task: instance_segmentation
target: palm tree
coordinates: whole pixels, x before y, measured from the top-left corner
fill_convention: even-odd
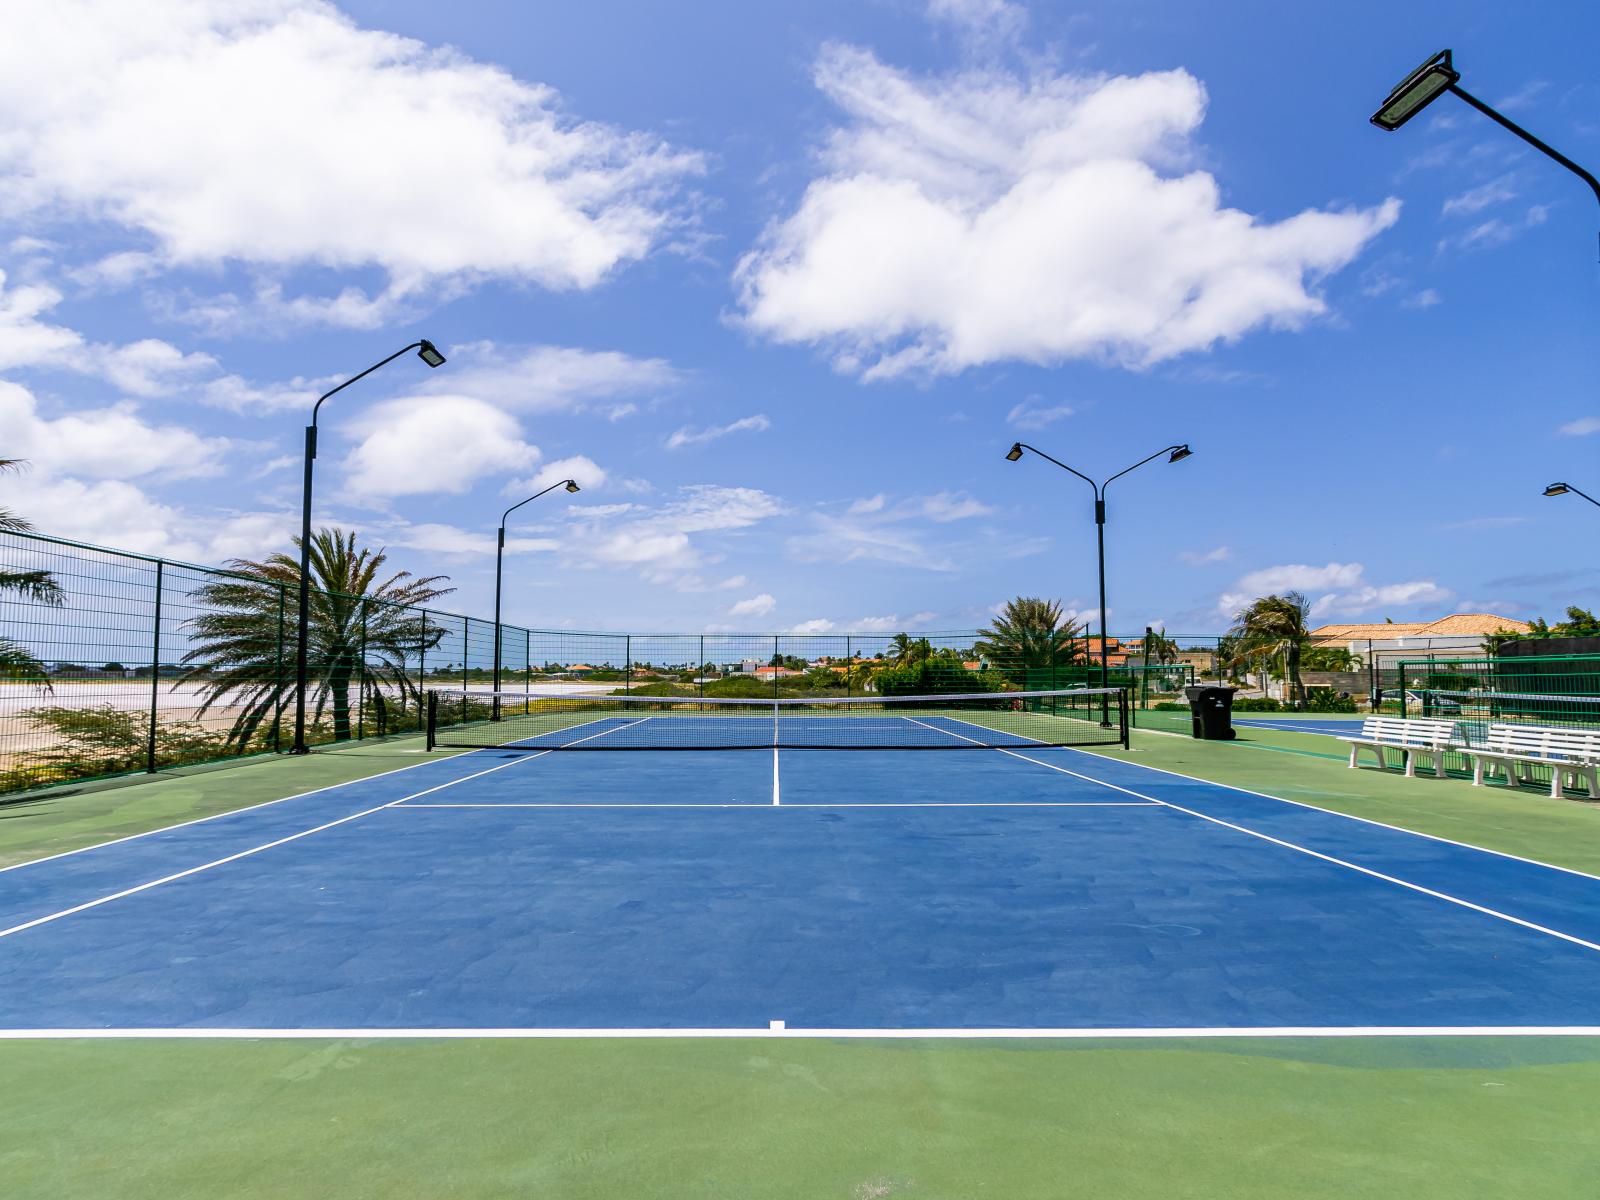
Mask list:
[[[1064,617],[1062,603],[1035,597],[1018,597],[1006,603],[987,629],[982,631],[973,649],[1001,670],[1021,674],[1020,682],[1026,683],[1026,669],[1068,666],[1082,661],[1077,640],[1086,633],[1087,625]]]
[[[1283,658],[1289,700],[1297,706],[1303,702],[1304,691],[1300,677],[1301,653],[1310,636],[1308,621],[1310,604],[1302,593],[1290,591],[1257,598],[1238,613],[1229,632],[1239,640],[1233,653],[1235,664],[1254,658]]]
[[[403,570],[378,581],[387,558],[383,550],[357,549],[355,533],[324,528],[313,537],[310,557],[312,581],[308,656],[313,673],[308,701],[315,724],[330,707],[334,741],[351,737],[351,685],[359,678],[374,707],[379,730],[388,728],[388,690],[398,691],[402,707],[421,700],[420,687],[405,670],[407,659],[438,644],[446,631],[426,618],[422,607],[455,589],[435,587],[445,576],[415,577]],[[293,698],[293,602],[300,582],[297,558],[277,552],[263,561],[234,560],[228,564],[234,575],[196,589],[195,599],[206,611],[187,622],[196,645],[183,657],[188,670],[181,682],[198,682],[205,688],[199,715],[225,701],[238,709],[228,740],[229,747],[241,753]]]
[[[1168,665],[1178,661],[1180,649],[1175,641],[1167,636],[1164,628],[1159,631],[1152,631],[1146,635],[1145,648],[1147,661],[1153,662],[1159,665]]]
[[[34,570],[29,571],[0,568],[0,595],[15,593],[35,603],[57,607],[64,602],[64,591],[53,579],[48,571]],[[49,689],[48,675],[44,664],[22,645],[8,638],[0,638],[0,678],[29,680]],[[0,532],[26,532],[32,529],[31,524],[8,508],[0,505]],[[22,460],[0,458],[0,473],[22,470],[24,464]]]

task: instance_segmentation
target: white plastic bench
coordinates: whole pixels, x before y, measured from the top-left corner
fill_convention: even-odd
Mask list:
[[[1364,749],[1372,750],[1380,770],[1387,767],[1385,750],[1396,749],[1401,751],[1406,777],[1415,777],[1417,756],[1431,756],[1435,776],[1445,778],[1444,754],[1447,750],[1460,749],[1456,721],[1427,718],[1413,719],[1385,716],[1369,716],[1364,719],[1360,735],[1339,737],[1351,745],[1349,763],[1351,769],[1358,768],[1358,753]]]
[[[1486,773],[1498,772],[1504,774],[1508,785],[1517,786],[1524,782],[1524,765],[1550,766],[1552,776],[1550,794],[1552,798],[1564,798],[1564,784],[1583,779],[1591,799],[1600,797],[1600,731],[1557,727],[1510,724],[1492,724],[1481,744],[1462,751],[1473,760],[1473,784],[1481,787]]]

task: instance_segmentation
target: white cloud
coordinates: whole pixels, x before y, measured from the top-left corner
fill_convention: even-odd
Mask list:
[[[921,513],[929,519],[941,524],[991,514],[995,509],[964,493],[943,492],[923,497],[920,502]]]
[[[930,18],[951,24],[973,49],[989,50],[1015,43],[1027,26],[1029,15],[1025,7],[1010,0],[928,0],[927,11]]]
[[[1360,616],[1380,608],[1399,608],[1426,604],[1437,605],[1448,602],[1455,594],[1432,581],[1412,581],[1374,586],[1365,582],[1363,564],[1331,562],[1323,566],[1288,564],[1260,569],[1242,576],[1234,586],[1219,597],[1218,611],[1230,620],[1235,613],[1259,596],[1297,590],[1311,598],[1311,616],[1321,618],[1336,616]]]
[[[734,617],[745,616],[763,616],[772,612],[776,606],[775,598],[771,594],[763,593],[736,603],[729,608],[729,615]]]
[[[11,115],[0,149],[0,209],[96,219],[127,230],[161,264],[208,267],[231,260],[261,266],[376,267],[388,277],[376,299],[352,288],[336,297],[283,302],[309,320],[368,325],[401,298],[495,276],[560,289],[593,287],[618,267],[651,252],[674,225],[675,193],[703,163],[647,135],[569,118],[552,90],[453,52],[380,31],[365,30],[322,0],[196,0],[153,7],[119,0],[18,0],[7,8],[7,35],[0,43],[0,108]],[[142,263],[102,259],[107,276],[137,272]]]
[[[1401,301],[1401,306],[1410,309],[1424,310],[1436,306],[1442,302],[1442,298],[1436,290],[1431,288],[1427,288]]]
[[[208,438],[180,425],[152,425],[142,420],[135,405],[126,402],[104,408],[81,410],[53,418],[41,415],[35,396],[21,385],[0,380],[0,429],[5,430],[5,456],[27,459],[42,473],[125,480],[158,474],[167,479],[183,479],[216,474],[231,443],[225,438]]]
[[[926,521],[939,526],[993,513],[993,508],[960,491],[908,497],[891,504],[885,493],[852,502],[843,514],[820,512],[813,516],[814,531],[790,538],[788,545],[792,555],[804,562],[878,561],[939,571],[956,570],[947,532],[939,534],[946,542],[940,551],[931,550],[913,526]]]
[[[835,622],[822,618],[817,618],[798,623],[785,632],[793,634],[819,634],[829,632],[835,628]]]
[[[1013,406],[1006,419],[1015,427],[1027,431],[1035,431],[1043,429],[1055,422],[1073,415],[1075,410],[1069,405],[1040,406],[1030,399]]]
[[[729,536],[781,514],[784,506],[774,497],[758,489],[712,485],[684,486],[673,498],[654,508],[643,505],[570,506],[571,526],[564,537],[565,552],[572,563],[590,567],[622,567],[635,570],[648,581],[693,591],[745,585],[742,577],[709,584],[697,571],[720,557],[705,546],[702,535]]]
[[[289,551],[292,536],[298,532],[298,514],[285,511],[276,513],[212,511],[195,514],[155,500],[134,483],[119,479],[86,480],[61,477],[48,478],[41,473],[14,477],[5,484],[7,504],[26,516],[42,532],[105,546],[203,564],[215,564],[231,558],[258,558],[275,550]]]
[[[885,66],[865,50],[834,45],[825,48],[815,70],[816,84],[847,116],[826,143],[825,174],[812,181],[793,213],[771,225],[735,271],[745,325],[777,341],[823,345],[839,368],[872,380],[911,372],[939,374],[1006,359],[1045,364],[1086,357],[1140,367],[1238,338],[1259,327],[1294,328],[1326,310],[1314,281],[1344,266],[1399,215],[1398,201],[1360,211],[1307,211],[1273,224],[1221,205],[1219,184],[1206,172],[1170,173],[1192,157],[1206,98],[1199,82],[1182,70],[1127,77],[1034,76],[1025,81],[994,69],[923,80]]]
[[[102,378],[128,394],[151,397],[169,391],[178,381],[215,368],[215,359],[203,353],[185,354],[166,342],[151,338],[120,346],[89,343],[78,331],[41,320],[42,315],[60,304],[63,294],[42,282],[6,287],[6,273],[0,270],[0,370],[26,368],[66,370]]]
[[[569,478],[578,484],[581,489],[592,490],[600,487],[607,481],[607,472],[586,456],[579,455],[551,461],[545,464],[530,478],[511,482],[502,491],[507,495],[535,493]]]
[[[903,619],[897,614],[863,617],[847,623],[847,627],[851,632],[888,634],[895,632],[915,630],[934,620],[937,614],[929,610],[913,614],[908,618]]]
[[[687,445],[702,444],[739,432],[760,432],[769,429],[771,423],[765,415],[755,414],[721,426],[711,426],[701,430],[695,430],[690,427],[682,427],[669,436],[665,444],[667,449],[677,449]]]
[[[446,347],[450,362],[440,373],[427,375],[415,390],[421,394],[441,392],[470,395],[496,404],[509,411],[528,413],[593,408],[614,420],[637,411],[637,404],[617,402],[619,398],[669,390],[682,383],[682,373],[662,358],[639,359],[617,351],[595,351],[552,345],[518,347],[481,342]]]
[[[1232,556],[1230,548],[1226,546],[1221,546],[1205,551],[1184,551],[1179,553],[1178,558],[1189,565],[1200,566],[1218,563],[1229,560]]]
[[[1567,423],[1561,426],[1559,431],[1562,435],[1571,436],[1587,436],[1600,431],[1600,417],[1585,417]]]
[[[1511,175],[1504,175],[1446,200],[1442,207],[1442,214],[1447,216],[1474,214],[1494,205],[1511,201],[1518,196]]]
[[[461,396],[442,396],[390,401],[362,411],[348,427],[362,439],[345,461],[347,493],[369,499],[432,493],[463,494],[483,475],[530,466],[541,458],[539,449],[522,441],[520,427],[512,417],[481,401]]]

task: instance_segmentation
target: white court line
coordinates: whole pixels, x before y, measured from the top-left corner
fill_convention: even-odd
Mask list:
[[[1110,759],[1131,767],[1200,783],[1245,795],[1261,798],[1425,839],[1600,882],[1600,875],[1439,835],[1424,832],[1302,801],[1258,791],[1140,762]],[[1139,733],[1182,738],[1186,735],[1157,730],[1143,729]],[[1075,747],[1058,747],[1094,757],[1091,752]]]
[[[452,760],[456,757],[469,757],[480,750],[425,760],[371,775],[325,786],[243,807],[183,821],[153,829],[1,867],[0,874],[74,855],[96,850],[222,818],[236,816],[270,806],[380,779],[384,779],[396,774]]]
[[[212,869],[402,804],[409,800],[443,790],[482,776],[535,760],[555,750],[526,757],[520,757],[376,806],[322,824],[206,863],[177,872],[0,930],[0,939],[36,927]],[[590,737],[600,737],[617,730],[605,730]]]
[[[407,803],[403,807],[408,810],[433,809],[741,809],[764,811],[774,805],[751,802],[663,802],[659,803],[639,802],[441,802],[437,803]],[[1122,807],[1164,808],[1169,806],[1154,801],[956,802],[791,802],[782,806],[798,809],[827,808],[1077,808]]]
[[[1527,1037],[1600,1037],[1600,1026],[1336,1026],[967,1028],[963,1027],[814,1028],[772,1027],[627,1027],[621,1028],[563,1027],[405,1028],[338,1027],[293,1029],[275,1028],[156,1028],[0,1029],[0,1040],[301,1040],[616,1039],[715,1039],[760,1038],[907,1040],[912,1039],[1021,1040],[1282,1038]]]
[[[1007,749],[1000,749],[1001,753],[1128,795],[1134,796],[1200,819],[1374,878],[1595,951],[1600,952],[1600,944],[1433,889],[1279,838],[1103,780],[1099,779]],[[979,740],[952,733],[951,735],[982,745]]]

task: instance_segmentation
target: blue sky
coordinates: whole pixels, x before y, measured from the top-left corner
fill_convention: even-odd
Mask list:
[[[1183,464],[1154,463],[1111,487],[1108,559],[1112,629],[1211,634],[1252,594],[1299,586],[1321,620],[1411,620],[1460,610],[1548,616],[1600,593],[1600,571],[1585,561],[1600,512],[1538,493],[1557,477],[1599,493],[1597,211],[1585,186],[1449,96],[1395,135],[1366,124],[1390,85],[1428,54],[1451,45],[1466,86],[1589,166],[1600,165],[1600,92],[1588,67],[1600,10],[1576,4],[1303,5],[871,0],[779,6],[501,3],[21,2],[0,57],[0,455],[29,458],[30,472],[0,481],[0,498],[52,534],[210,563],[284,548],[297,526],[301,426],[315,394],[419,336],[450,355],[438,372],[406,357],[325,406],[316,520],[355,528],[403,567],[453,577],[456,610],[491,610],[493,527],[502,508],[570,472],[585,491],[549,495],[514,518],[506,619],[533,626],[649,630],[892,631],[975,627],[1010,595],[1043,594],[1093,614],[1094,534],[1087,486],[1038,459],[1003,461],[1016,437],[1100,477],[1174,441],[1195,447]]]

